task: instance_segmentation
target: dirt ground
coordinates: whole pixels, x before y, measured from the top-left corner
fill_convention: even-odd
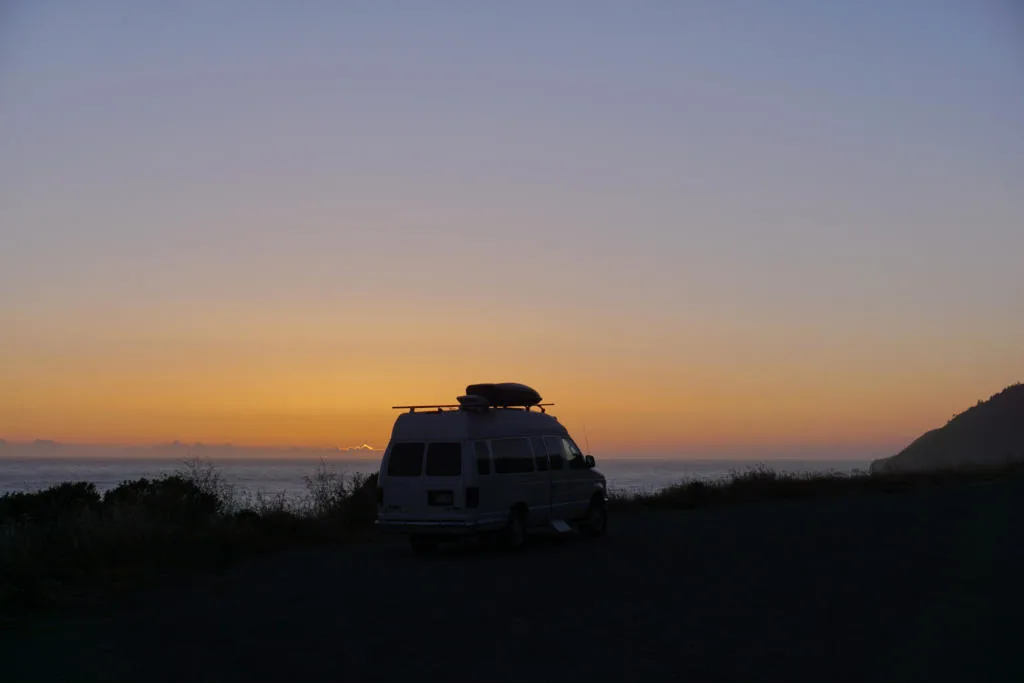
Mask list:
[[[1019,653],[1024,603],[1024,490],[1001,484],[936,493],[847,498],[677,512],[630,512],[613,517],[608,538],[539,538],[518,555],[460,547],[426,559],[413,556],[402,539],[373,541],[348,547],[306,548],[246,562],[221,575],[205,575],[146,590],[115,606],[9,624],[0,632],[0,681],[20,681],[559,681],[1017,681],[1024,680],[1024,660]]]

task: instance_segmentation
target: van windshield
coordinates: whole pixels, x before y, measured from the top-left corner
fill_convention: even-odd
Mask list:
[[[424,443],[405,442],[393,444],[388,463],[387,474],[393,477],[420,477],[423,466]]]
[[[437,442],[428,444],[426,460],[426,476],[460,476],[462,456],[461,450],[461,443],[455,442]]]

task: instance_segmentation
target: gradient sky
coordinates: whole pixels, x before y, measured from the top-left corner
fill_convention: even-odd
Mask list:
[[[189,441],[340,446],[387,442],[395,403],[451,401],[472,381],[523,381],[557,404],[555,413],[598,454],[815,451],[887,453],[1024,376],[1024,8],[1015,0],[544,2],[345,2],[37,3],[24,0],[0,8],[0,437],[110,443]]]

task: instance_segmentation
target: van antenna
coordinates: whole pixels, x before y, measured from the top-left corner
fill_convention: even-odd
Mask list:
[[[589,441],[587,435],[586,427],[585,422],[583,423],[582,423],[587,454],[591,454],[590,448],[589,447]]]

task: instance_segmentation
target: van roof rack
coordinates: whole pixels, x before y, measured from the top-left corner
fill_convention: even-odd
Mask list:
[[[401,409],[413,413],[419,410],[433,410],[436,412],[443,412],[463,408],[461,404],[429,404],[425,405],[400,405],[392,406],[392,409]],[[508,405],[490,406],[491,409],[520,409],[529,412],[534,405],[539,408],[541,413],[545,413],[545,407],[549,407],[554,405],[554,403],[537,403],[539,404],[521,405]]]

